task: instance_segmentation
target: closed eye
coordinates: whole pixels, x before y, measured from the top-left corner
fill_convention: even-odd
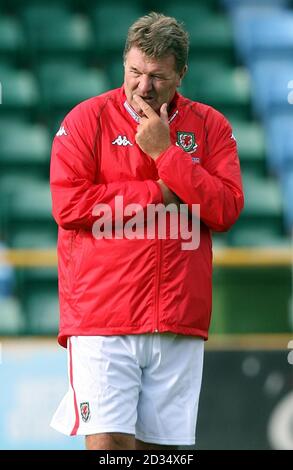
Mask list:
[[[167,80],[165,77],[157,75],[152,75],[152,79],[153,78],[157,80]]]
[[[131,69],[130,71],[133,75],[138,76],[142,74],[137,70],[135,69]]]
[[[154,74],[150,74],[152,75],[149,75],[151,79],[160,80],[160,81],[167,80],[169,79],[165,77],[160,75]],[[137,77],[143,74],[136,69],[130,69],[130,73],[131,72],[133,76]]]

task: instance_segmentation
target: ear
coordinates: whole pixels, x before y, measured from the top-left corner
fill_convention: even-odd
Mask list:
[[[177,86],[179,86],[177,87],[181,86],[182,81],[184,77],[188,70],[188,66],[186,65],[185,65],[179,74]]]

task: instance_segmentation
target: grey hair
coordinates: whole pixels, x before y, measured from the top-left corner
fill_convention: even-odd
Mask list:
[[[126,59],[127,54],[132,47],[136,47],[140,50],[147,56],[151,58],[160,59],[172,54],[175,56],[176,72],[181,72],[184,67],[187,63],[189,47],[189,36],[180,23],[175,18],[166,16],[155,12],[152,12],[147,15],[141,17],[130,26],[127,37],[124,50],[124,62]]]

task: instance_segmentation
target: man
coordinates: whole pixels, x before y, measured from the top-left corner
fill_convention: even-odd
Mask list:
[[[203,360],[203,341],[207,339],[211,310],[212,255],[210,230],[225,231],[236,221],[244,204],[236,145],[229,123],[219,112],[206,105],[190,101],[176,92],[187,70],[188,36],[175,19],[152,13],[137,20],[129,29],[124,55],[125,78],[123,87],[82,102],[68,114],[54,140],[51,167],[51,185],[54,217],[59,226],[58,251],[59,289],[61,316],[59,343],[68,347],[70,389],[53,417],[52,426],[68,435],[85,434],[87,449],[161,449],[194,444]],[[163,204],[188,204],[190,222],[194,205],[200,205],[200,243],[197,249],[182,249],[182,237],[163,237],[129,236],[114,224],[122,210],[122,225],[128,223],[133,208],[139,205],[144,222],[150,222],[146,213],[150,205]],[[122,209],[116,203],[123,200]],[[98,227],[99,233],[95,234],[94,227]]]

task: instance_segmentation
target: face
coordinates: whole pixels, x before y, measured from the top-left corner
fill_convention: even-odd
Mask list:
[[[144,53],[134,46],[127,54],[125,62],[124,86],[127,99],[128,102],[137,113],[141,115],[143,114],[137,103],[134,101],[133,96],[138,95],[144,99],[156,112],[159,112],[162,104],[165,103],[169,104],[173,99],[176,89],[181,83],[187,67],[184,67],[181,73],[177,72],[175,66],[175,57],[171,55],[161,59],[155,59],[147,57]]]

